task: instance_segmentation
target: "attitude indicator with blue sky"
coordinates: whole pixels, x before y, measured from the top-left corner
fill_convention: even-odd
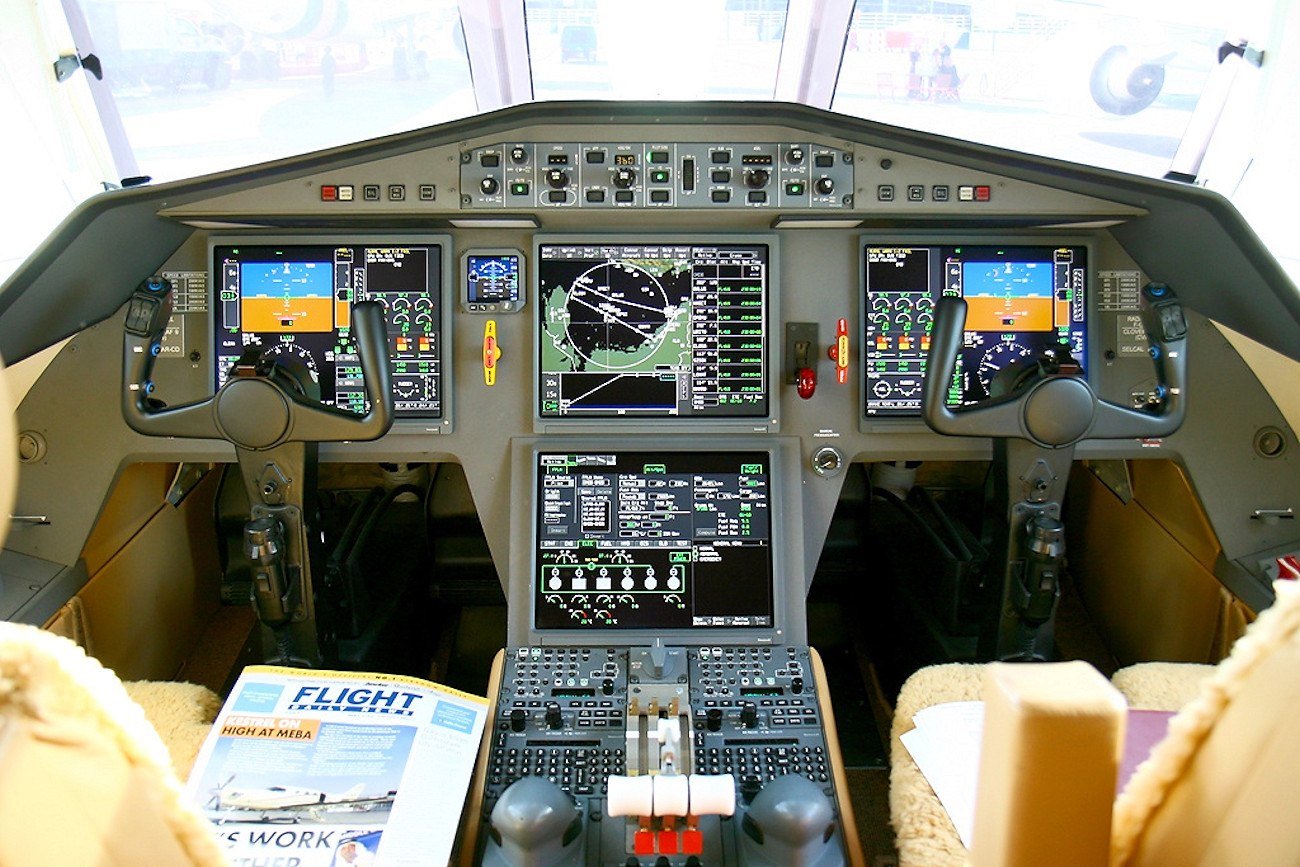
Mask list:
[[[333,269],[329,263],[280,261],[276,262],[244,262],[240,268],[240,284],[242,288],[241,320],[246,330],[262,332],[320,332],[333,330]]]

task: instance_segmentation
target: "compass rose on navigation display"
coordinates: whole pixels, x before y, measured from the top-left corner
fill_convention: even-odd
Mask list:
[[[592,366],[608,370],[629,369],[642,364],[663,345],[672,326],[679,320],[682,309],[671,300],[659,278],[641,265],[628,262],[605,262],[589,268],[572,281],[566,300],[567,321],[566,334],[575,353]]]

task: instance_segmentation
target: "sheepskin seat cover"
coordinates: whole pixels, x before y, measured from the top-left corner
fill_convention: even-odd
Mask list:
[[[68,640],[30,626],[0,622],[0,809],[4,830],[0,835],[0,865],[56,864],[71,867],[118,864],[181,865],[222,865],[227,862],[210,824],[185,801],[166,745],[115,675]]]

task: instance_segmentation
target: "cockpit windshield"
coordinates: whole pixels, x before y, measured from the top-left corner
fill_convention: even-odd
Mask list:
[[[1286,266],[1300,272],[1300,251],[1282,226],[1281,195],[1259,195],[1250,181],[1258,159],[1269,163],[1270,190],[1300,186],[1294,168],[1267,143],[1285,139],[1300,73],[1284,47],[1300,30],[1290,3],[1253,0],[1228,6],[1211,0],[1129,3],[1118,0],[840,0],[821,4],[796,0],[495,0],[485,3],[444,0],[350,3],[345,0],[67,0],[43,12],[43,28],[63,55],[97,57],[105,77],[93,105],[84,95],[72,100],[90,144],[115,171],[99,170],[101,184],[139,175],[160,182],[220,171],[434,124],[532,100],[738,100],[800,102],[888,124],[1151,177],[1179,171],[1180,146],[1207,160],[1192,179],[1234,198]],[[97,188],[68,184],[57,215]],[[10,98],[22,103],[21,77],[9,74]],[[18,238],[35,241],[54,224],[52,218]]]
[[[921,4],[943,8],[935,13],[910,14],[884,10],[892,4],[862,0],[855,7],[833,103],[835,110],[893,124],[1073,161],[1157,177],[1168,171],[1190,117],[1216,63],[1216,52],[1226,33],[1211,20],[1197,21],[1182,13],[1165,18],[1153,9],[1161,4],[1087,4],[1052,2],[1029,4]]]

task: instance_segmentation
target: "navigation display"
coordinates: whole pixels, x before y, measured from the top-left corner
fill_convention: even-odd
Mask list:
[[[1052,348],[1068,344],[1070,355],[1083,369],[1086,365],[1086,248],[1079,246],[1014,245],[890,246],[871,244],[864,247],[865,303],[864,416],[919,416],[935,301],[944,294],[962,297],[968,302],[964,338],[947,398],[950,405],[969,405],[998,393],[1003,379]]]
[[[770,256],[767,243],[540,243],[536,257],[539,372],[538,415],[544,419],[633,417],[760,418],[769,414],[769,333],[771,326]]]
[[[602,451],[586,453],[540,453],[537,458],[537,511],[533,609],[535,629],[627,629],[766,628],[774,623],[770,452],[738,452]]]
[[[364,385],[351,327],[352,304],[366,300],[376,300],[384,305],[396,416],[441,419],[445,411],[442,384],[444,246],[440,243],[375,243],[303,241],[272,245],[264,243],[216,243],[212,251],[218,297],[214,306],[215,350],[214,388],[220,388],[240,354],[250,345],[263,346],[263,357],[279,358],[305,369],[319,389],[321,402],[360,413],[365,411]]]

